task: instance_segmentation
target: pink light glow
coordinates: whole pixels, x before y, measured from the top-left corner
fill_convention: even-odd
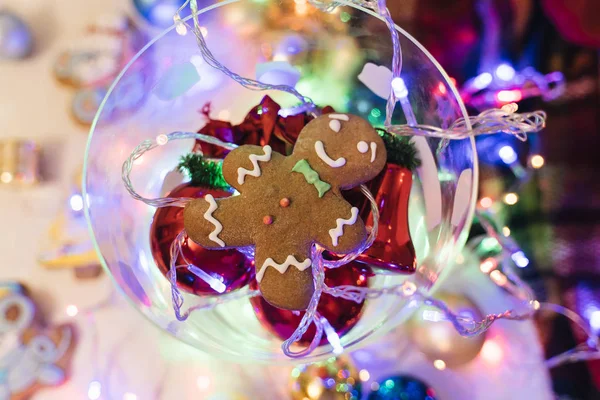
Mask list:
[[[480,354],[483,360],[487,363],[493,365],[497,365],[501,363],[504,355],[504,352],[501,346],[496,340],[492,339],[488,339],[484,344],[481,350]]]

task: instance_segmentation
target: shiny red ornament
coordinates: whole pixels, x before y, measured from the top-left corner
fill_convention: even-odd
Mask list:
[[[284,117],[279,115],[281,106],[269,97],[265,96],[258,105],[250,110],[242,122],[238,125],[233,125],[229,122],[210,119],[210,104],[205,105],[201,111],[208,121],[199,133],[214,137],[226,142],[242,145],[257,145],[261,146],[270,145],[273,151],[283,154],[290,154],[297,139],[304,126],[314,118],[311,114],[305,113]],[[203,142],[198,140],[195,145],[193,151],[200,152],[208,157],[219,158],[224,158],[229,151],[221,147]],[[328,106],[322,110],[323,115],[335,111]]]
[[[227,293],[245,286],[254,276],[254,265],[244,255],[233,249],[229,250],[216,251],[206,250],[187,238],[182,247],[182,252],[187,260],[209,274],[222,277]],[[157,210],[154,216],[150,231],[150,240],[152,253],[156,263],[162,273],[166,275],[170,268],[170,246],[180,232],[184,229],[183,216],[183,207],[165,207]],[[217,292],[201,279],[184,268],[177,272],[178,287],[187,292],[202,296],[211,295],[216,296],[222,294]],[[229,191],[221,189],[213,189],[202,186],[195,186],[188,183],[179,186],[169,193],[168,197],[181,197],[200,198],[210,193],[214,198],[219,198],[231,196]],[[186,264],[181,256],[176,263],[180,264]]]
[[[376,178],[367,185],[374,195],[380,215],[378,226],[378,233],[373,245],[357,258],[358,261],[368,264],[374,267],[400,273],[415,273],[417,261],[415,249],[410,235],[408,215],[409,200],[412,184],[412,173],[409,169],[394,164],[388,163],[385,170]],[[370,202],[364,200],[361,209],[361,216],[368,226],[373,226],[373,219]]]
[[[322,316],[326,318],[339,336],[341,337],[351,330],[357,323],[363,310],[364,302],[359,303],[334,297],[327,294],[322,294],[317,310]],[[257,316],[265,328],[281,339],[286,340],[291,336],[298,326],[305,312],[291,311],[277,308],[269,304],[262,297],[258,296],[250,299]],[[368,282],[373,273],[369,267],[354,262],[339,268],[325,270],[325,283],[331,287],[345,285],[351,285],[359,287],[368,287]],[[303,345],[309,345],[317,331],[313,323],[302,337],[299,343]],[[328,344],[324,334],[319,345]],[[258,288],[255,280],[250,284],[253,289]]]

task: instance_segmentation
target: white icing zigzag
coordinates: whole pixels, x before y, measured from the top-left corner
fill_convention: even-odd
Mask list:
[[[218,237],[218,234],[223,230],[222,224],[218,220],[214,218],[212,214],[218,207],[216,202],[211,194],[207,194],[204,199],[209,203],[209,209],[205,212],[204,217],[207,221],[211,222],[216,228],[209,234],[209,239],[218,244],[222,247],[225,247],[225,242]]]
[[[266,259],[256,275],[257,282],[261,282],[267,267],[271,266],[276,269],[282,274],[286,272],[290,265],[295,266],[299,271],[303,271],[310,267],[312,263],[310,258],[305,259],[303,262],[299,262],[293,255],[289,255],[284,263],[280,264],[277,263],[271,258]]]
[[[343,226],[348,225],[353,225],[357,221],[359,209],[355,207],[352,207],[351,212],[351,217],[348,219],[338,218],[336,221],[336,228],[329,230],[329,234],[332,240],[333,246],[337,246],[339,241],[339,237],[343,236]]]
[[[249,158],[253,165],[253,169],[249,170],[242,167],[238,168],[238,184],[244,184],[245,180],[245,176],[248,175],[255,177],[261,177],[261,171],[257,161],[266,162],[270,161],[272,151],[271,147],[267,145],[263,147],[264,155],[259,156],[254,154],[250,155]]]

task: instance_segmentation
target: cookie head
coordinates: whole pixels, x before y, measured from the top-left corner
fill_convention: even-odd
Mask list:
[[[294,148],[294,156],[308,161],[310,165],[319,175],[322,180],[342,189],[350,188],[373,179],[383,168],[386,162],[387,156],[383,141],[368,121],[354,115],[333,113],[324,115],[311,121],[302,131]]]

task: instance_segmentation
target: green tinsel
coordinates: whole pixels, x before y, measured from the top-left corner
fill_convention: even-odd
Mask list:
[[[179,171],[186,174],[190,179],[193,186],[205,186],[217,189],[228,189],[229,187],[222,174],[222,162],[206,160],[201,154],[195,153],[191,153],[182,157],[178,166]]]
[[[415,145],[411,142],[411,138],[407,136],[399,136],[388,132],[382,129],[377,129],[378,133],[383,140],[387,151],[387,162],[393,164],[404,167],[412,171],[421,165],[421,161],[417,156],[417,151]]]

